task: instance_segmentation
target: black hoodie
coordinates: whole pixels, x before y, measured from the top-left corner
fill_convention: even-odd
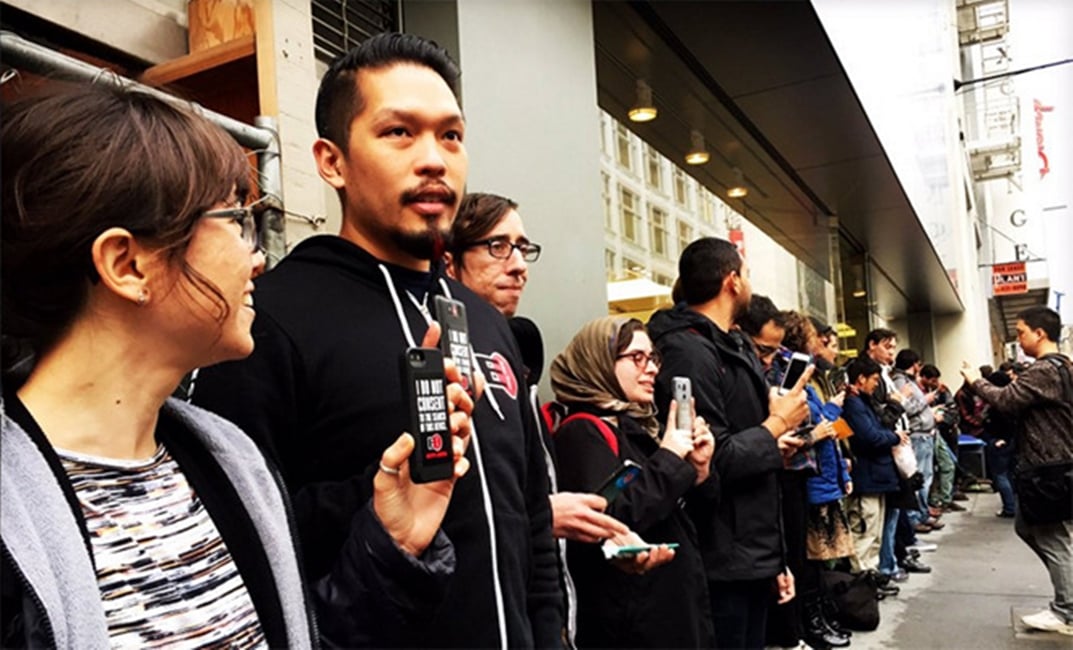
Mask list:
[[[710,581],[737,581],[770,578],[781,572],[785,565],[778,475],[784,464],[775,439],[761,424],[768,416],[768,389],[759,361],[740,332],[723,332],[708,318],[680,304],[652,315],[647,331],[664,359],[655,386],[655,401],[660,412],[667,412],[672,393],[672,377],[690,377],[697,415],[705,418],[714,436],[713,473],[719,482],[719,498],[698,506],[694,500],[689,506],[698,530],[706,572]]]
[[[335,563],[353,515],[371,496],[371,481],[382,453],[409,425],[402,397],[399,358],[408,344],[388,287],[385,268],[397,288],[401,307],[418,346],[427,328],[426,320],[405,289],[411,287],[443,294],[439,278],[383,263],[340,236],[317,236],[304,241],[273,270],[256,281],[255,351],[249,358],[202,370],[194,388],[194,401],[236,422],[278,461],[293,497],[308,578],[315,581]],[[561,614],[544,457],[529,409],[516,343],[503,316],[458,282],[446,280],[452,295],[467,305],[471,342],[489,385],[473,413],[484,468],[478,467],[473,443],[466,455],[474,467],[457,484],[442,528],[456,547],[457,567],[440,607],[428,613],[426,624],[415,630],[408,645],[427,647],[495,647],[500,645],[489,531],[479,475],[486,475],[495,517],[498,567],[509,647],[560,647]]]

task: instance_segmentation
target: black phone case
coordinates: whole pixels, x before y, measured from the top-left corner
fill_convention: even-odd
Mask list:
[[[437,295],[434,299],[434,304],[437,320],[441,327],[440,348],[445,358],[451,358],[457,366],[462,377],[462,386],[472,397],[474,389],[472,359],[469,340],[468,325],[465,305],[460,301]]]
[[[453,473],[453,450],[449,423],[442,353],[437,348],[409,348],[403,354],[400,365],[405,404],[409,413],[410,423],[409,431],[415,439],[415,448],[410,459],[410,473],[413,483],[423,483],[450,478]]]
[[[595,492],[604,498],[609,506],[625,488],[636,479],[643,467],[631,461],[625,461]]]

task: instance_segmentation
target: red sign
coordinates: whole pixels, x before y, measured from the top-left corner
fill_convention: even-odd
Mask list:
[[[1035,117],[1035,124],[1037,147],[1037,152],[1041,162],[1041,166],[1039,170],[1041,180],[1050,172],[1049,163],[1044,146],[1043,121],[1043,114],[1054,110],[1054,106],[1045,106],[1037,98],[1033,102]]]
[[[743,231],[740,229],[731,229],[729,232],[729,241],[735,245],[739,253],[744,260],[746,254]]]
[[[1026,262],[1015,262],[1011,263],[993,264],[992,269],[992,284],[994,296],[1019,294],[1027,293],[1028,289]]]

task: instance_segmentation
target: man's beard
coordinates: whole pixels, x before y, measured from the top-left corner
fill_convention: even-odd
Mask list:
[[[417,259],[428,260],[436,260],[443,256],[445,240],[450,231],[437,229],[434,224],[430,224],[426,230],[418,232],[408,232],[392,231],[390,235],[395,245],[403,252]]]
[[[733,313],[733,322],[736,323],[740,321],[746,314],[750,304],[751,296],[747,296],[744,294],[739,294],[739,300],[735,305]]]

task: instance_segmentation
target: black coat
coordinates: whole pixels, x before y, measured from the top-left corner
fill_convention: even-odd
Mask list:
[[[649,543],[680,543],[673,561],[643,575],[628,575],[603,558],[600,545],[568,542],[568,563],[578,594],[578,647],[712,648],[713,634],[707,588],[695,528],[680,504],[684,496],[692,493],[697,474],[691,465],[668,451],[660,449],[657,442],[633,419],[620,415],[618,428],[609,425],[619,441],[619,456],[615,455],[594,423],[579,418],[563,425],[554,436],[559,466],[559,485],[563,491],[593,492],[628,458],[643,466],[642,472],[609,506],[607,513],[629,526]]]
[[[367,502],[380,456],[411,425],[403,400],[399,358],[408,345],[381,267],[388,270],[398,290],[403,316],[419,345],[428,325],[418,307],[406,296],[406,291],[441,293],[440,279],[380,262],[367,252],[339,236],[318,236],[303,241],[274,269],[256,280],[255,352],[245,360],[203,369],[194,388],[194,401],[235,421],[277,460],[293,497],[306,568],[312,580],[328,572],[339,556],[353,513]],[[466,304],[471,343],[488,385],[472,412],[483,463],[477,463],[474,443],[468,449],[471,471],[457,482],[442,528],[456,548],[457,566],[441,605],[427,612],[426,625],[413,629],[412,647],[498,647],[497,611],[488,523],[482,494],[481,475],[486,476],[494,517],[498,569],[509,647],[561,647],[562,605],[551,526],[547,471],[538,430],[530,410],[517,345],[505,319],[485,301],[455,281],[445,280],[453,296]]]
[[[697,526],[708,580],[715,581],[757,580],[777,576],[785,567],[779,476],[784,464],[774,436],[760,424],[768,417],[768,388],[759,362],[741,332],[724,333],[711,320],[681,305],[656,313],[649,322],[648,331],[664,360],[656,382],[656,406],[665,413],[671,400],[673,376],[690,377],[697,414],[706,419],[716,440],[712,471],[718,482],[718,498],[690,504],[690,511]]]

